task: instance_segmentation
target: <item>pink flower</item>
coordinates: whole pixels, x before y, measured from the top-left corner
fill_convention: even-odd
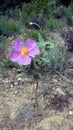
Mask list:
[[[26,65],[31,64],[31,57],[33,57],[39,54],[40,53],[39,48],[35,40],[34,40],[30,38],[29,37],[26,41],[25,47],[23,41],[19,38],[15,38],[17,39],[13,40],[12,44],[13,48],[10,53],[10,60],[16,62],[18,62],[19,65]]]

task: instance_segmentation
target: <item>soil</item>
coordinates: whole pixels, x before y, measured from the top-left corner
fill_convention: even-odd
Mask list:
[[[19,70],[15,67],[4,67],[0,65],[1,72],[0,75],[0,130],[73,130],[73,52],[67,52],[67,61],[68,59],[67,65],[64,70],[65,71],[59,72],[47,71],[43,76],[42,80],[38,82],[37,97],[36,99],[36,87],[37,83],[26,73],[24,72],[16,71]],[[4,55],[4,50],[3,53],[1,51],[0,56],[0,61],[2,62],[6,55]],[[36,101],[37,99],[37,103],[36,105]]]

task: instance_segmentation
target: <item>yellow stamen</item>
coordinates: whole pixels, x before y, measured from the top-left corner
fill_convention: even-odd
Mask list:
[[[28,49],[25,47],[24,46],[21,50],[21,54],[24,55],[28,54]]]

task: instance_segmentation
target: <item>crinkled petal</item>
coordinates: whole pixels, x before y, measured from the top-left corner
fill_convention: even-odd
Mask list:
[[[16,50],[20,50],[23,46],[24,48],[24,44],[23,41],[19,38],[15,38],[17,39],[13,40],[12,44],[13,48],[18,49]]]
[[[10,59],[11,61],[15,61],[16,62],[21,55],[20,51],[15,50],[11,50],[10,55]]]
[[[35,48],[30,51],[29,51],[28,55],[32,57],[34,57],[34,56],[39,54],[40,52],[39,47],[37,45]]]
[[[34,40],[30,38],[29,37],[26,41],[26,47],[30,52],[36,45],[37,47],[37,42]]]
[[[21,65],[27,65],[31,64],[31,58],[29,56],[25,55],[26,56],[22,55],[21,56],[18,60],[18,64]]]

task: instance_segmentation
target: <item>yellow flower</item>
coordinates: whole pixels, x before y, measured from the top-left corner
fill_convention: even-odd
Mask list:
[[[25,34],[24,32],[24,36],[27,36],[26,32]]]
[[[8,38],[10,41],[14,39],[14,36],[9,36],[9,38]]]
[[[24,34],[24,38],[26,39],[27,38],[27,34],[25,32]]]
[[[23,36],[21,35],[18,37],[21,39],[23,39]]]

